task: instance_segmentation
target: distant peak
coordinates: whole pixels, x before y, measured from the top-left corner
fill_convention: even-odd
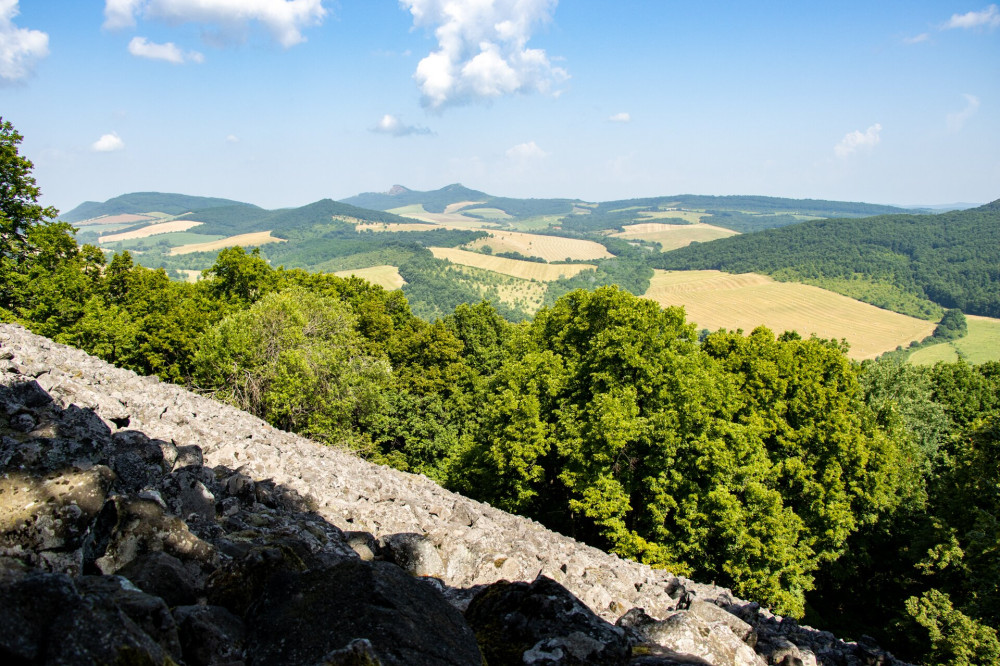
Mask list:
[[[394,184],[386,193],[387,195],[392,196],[396,196],[407,193],[411,191],[410,189],[404,186],[398,184]]]

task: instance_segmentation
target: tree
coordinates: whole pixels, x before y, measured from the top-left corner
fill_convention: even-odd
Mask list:
[[[11,309],[27,281],[22,266],[35,249],[30,240],[29,233],[33,228],[55,218],[58,213],[53,207],[43,207],[37,202],[41,192],[31,174],[33,163],[19,154],[18,147],[23,138],[14,128],[11,123],[0,118],[0,308]]]

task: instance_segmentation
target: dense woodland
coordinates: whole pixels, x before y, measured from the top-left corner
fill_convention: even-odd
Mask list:
[[[733,588],[737,594],[845,635],[873,634],[902,657],[924,664],[1000,664],[1000,364],[912,367],[891,359],[861,364],[850,361],[840,343],[757,329],[747,334],[722,330],[699,336],[680,308],[662,308],[614,286],[569,290],[525,323],[511,323],[490,303],[462,304],[430,320],[415,316],[404,293],[389,292],[360,280],[272,266],[256,252],[224,249],[196,285],[171,281],[164,271],[138,266],[126,251],[107,261],[101,250],[77,244],[71,227],[40,206],[30,164],[17,150],[20,137],[7,122],[0,127],[0,317],[128,368],[190,387],[331,446],[349,446],[365,457],[418,473],[610,551]],[[636,275],[649,268],[636,259]]]

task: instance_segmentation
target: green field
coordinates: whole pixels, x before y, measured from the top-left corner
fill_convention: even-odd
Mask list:
[[[926,347],[916,351],[908,358],[909,362],[918,365],[932,365],[940,361],[953,362],[961,358],[972,364],[979,364],[989,361],[1000,361],[1000,319],[966,315],[969,333],[963,338]]]

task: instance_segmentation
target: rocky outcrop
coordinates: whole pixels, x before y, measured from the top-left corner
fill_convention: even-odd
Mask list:
[[[876,648],[848,642],[776,616],[717,587],[700,584],[609,555],[549,531],[537,524],[446,491],[425,478],[372,465],[346,452],[276,430],[249,415],[181,389],[119,369],[11,325],[0,325],[0,627],[0,660],[6,663],[369,664],[498,664],[866,664],[899,662]]]

